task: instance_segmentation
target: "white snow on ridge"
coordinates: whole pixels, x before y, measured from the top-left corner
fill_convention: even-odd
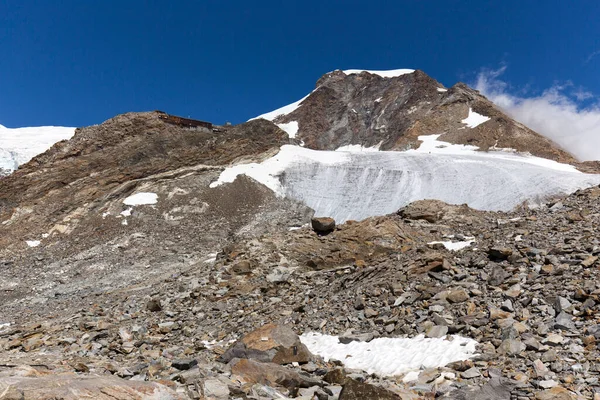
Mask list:
[[[391,78],[396,77],[415,72],[415,70],[411,69],[407,69],[385,70],[372,70],[352,69],[347,70],[342,70],[347,75],[355,74],[359,74],[365,72],[372,74],[377,75],[384,78]]]
[[[420,136],[423,143],[419,149],[402,152],[386,151],[317,151],[290,145],[283,146],[277,155],[261,163],[239,164],[225,169],[211,187],[234,181],[238,175],[244,174],[267,186],[281,197],[286,196],[303,202],[313,209],[316,216],[329,216],[341,223],[348,220],[360,220],[371,216],[391,214],[412,201],[425,199],[436,199],[452,204],[466,204],[476,209],[496,211],[500,210],[507,211],[524,202],[539,202],[548,196],[565,193],[600,184],[600,175],[584,174],[570,166],[541,158],[504,152],[481,152],[474,146],[454,145],[436,140],[440,135]]]
[[[348,368],[361,370],[384,377],[400,375],[412,371],[417,371],[423,368],[431,368],[442,367],[453,362],[466,360],[476,355],[476,348],[477,342],[471,339],[453,335],[451,341],[442,338],[432,339],[420,335],[414,338],[378,338],[368,342],[362,342],[354,341],[348,344],[341,344],[337,336],[323,335],[319,333],[305,333],[299,337],[311,353],[319,355],[326,361],[333,359],[339,360]]]
[[[74,134],[76,128],[47,126],[42,127],[8,128],[0,125],[0,168],[11,171],[15,170],[21,165],[29,161],[35,156],[44,152],[57,142],[63,140],[70,139]]]
[[[250,121],[261,118],[272,121],[279,116],[288,114],[296,110],[301,104],[310,94],[295,102],[277,109],[273,111],[263,114],[249,120]]]
[[[470,128],[474,128],[481,124],[490,120],[490,118],[486,116],[484,116],[475,112],[470,108],[469,107],[469,112],[468,117],[462,120],[461,122],[465,124]]]
[[[283,130],[288,134],[289,138],[295,138],[299,128],[298,122],[296,121],[292,121],[287,123],[277,124],[276,125]]]

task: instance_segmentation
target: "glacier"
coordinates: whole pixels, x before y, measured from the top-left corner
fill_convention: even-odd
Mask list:
[[[452,204],[466,204],[475,209],[495,211],[508,211],[523,203],[538,204],[549,196],[570,193],[580,189],[600,184],[600,175],[581,173],[572,166],[537,157],[505,151],[482,152],[473,146],[456,145],[437,140],[439,135],[418,137],[424,142],[418,149],[401,152],[395,151],[318,151],[290,145],[283,146],[277,155],[260,163],[239,164],[227,168],[210,187],[232,182],[239,174],[244,174],[267,186],[279,196],[301,201],[314,210],[316,216],[329,216],[340,222],[351,220],[360,220],[373,216],[389,214],[416,200],[435,199]]]
[[[44,126],[40,127],[8,128],[0,125],[0,169],[10,172],[15,170],[21,165],[31,160],[33,157],[46,151],[56,143],[62,140],[70,139],[75,134],[75,128],[69,127]]]

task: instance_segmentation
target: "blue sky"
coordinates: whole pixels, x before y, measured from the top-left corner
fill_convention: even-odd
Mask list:
[[[0,0],[0,124],[10,127],[45,125],[81,126],[99,123],[119,113],[158,109],[215,123],[240,122],[297,100],[311,90],[319,77],[330,70],[351,68],[382,69],[411,68],[423,70],[448,87],[459,81],[475,83],[483,68],[493,72],[504,66],[501,74],[491,74],[493,79],[502,81],[502,89],[514,96],[535,96],[560,84],[578,107],[590,107],[600,93],[600,1],[519,1],[505,0],[492,2],[443,0],[377,1],[163,1]],[[571,95],[585,92],[580,104]]]

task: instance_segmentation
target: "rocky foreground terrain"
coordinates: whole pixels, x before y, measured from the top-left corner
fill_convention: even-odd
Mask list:
[[[291,138],[274,123],[261,119],[210,133],[164,124],[156,113],[130,113],[78,131],[72,140],[61,142],[0,181],[0,399],[291,399],[317,400],[400,399],[539,400],[600,399],[600,231],[600,186],[546,200],[537,208],[522,207],[510,212],[486,212],[433,200],[416,201],[391,214],[338,224],[315,216],[305,204],[280,196],[249,177],[239,176],[231,183],[210,187],[230,164],[265,160],[285,145],[303,140],[314,147],[357,144],[352,135],[319,140],[305,129],[301,114],[299,137]],[[340,343],[374,342],[379,338],[418,337],[458,343],[463,337],[477,341],[475,355],[440,367],[425,366],[389,376],[349,367],[352,358],[324,358],[310,351],[305,338],[312,332],[338,336]],[[436,105],[457,120],[484,100],[461,86],[439,92],[437,83],[419,72],[402,78],[431,86],[424,94],[464,99]],[[346,84],[337,72],[322,78],[318,87]],[[383,90],[379,79],[361,74],[347,77],[353,88],[359,80],[377,79],[371,91]],[[417,88],[400,80],[387,82],[398,91]],[[554,159],[568,159],[570,155],[547,145]],[[411,135],[397,129],[398,138]]]

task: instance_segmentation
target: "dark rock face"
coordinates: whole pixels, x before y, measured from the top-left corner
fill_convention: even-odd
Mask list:
[[[315,90],[292,112],[274,119],[276,123],[298,122],[299,128],[296,138],[310,148],[332,150],[345,145],[358,144],[367,147],[379,146],[380,150],[401,150],[418,147],[420,135],[443,134],[440,140],[461,144],[477,145],[482,150],[493,148],[509,148],[564,162],[575,162],[574,158],[547,139],[508,117],[493,104],[475,90],[460,82],[447,90],[438,82],[420,70],[390,79],[366,72],[348,75],[338,70],[325,75],[318,80]],[[469,116],[469,108],[482,115],[487,116],[490,120],[474,128],[469,128],[461,121]]]
[[[316,217],[311,219],[311,223],[313,230],[319,233],[328,233],[334,230],[336,225],[334,218],[324,217]]]

